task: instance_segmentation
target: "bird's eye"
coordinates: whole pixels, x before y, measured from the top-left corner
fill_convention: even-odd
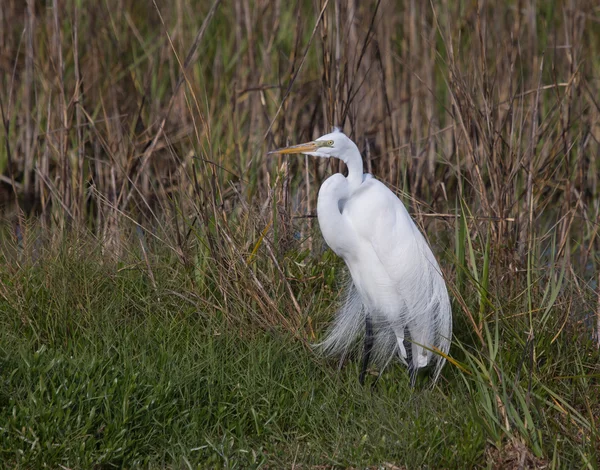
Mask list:
[[[330,140],[327,142],[328,146],[333,147],[334,143],[334,141],[332,140]]]

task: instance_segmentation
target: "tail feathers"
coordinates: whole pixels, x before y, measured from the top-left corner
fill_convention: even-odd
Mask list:
[[[315,345],[318,348],[327,356],[335,356],[343,358],[349,354],[356,345],[358,341],[364,334],[364,330],[366,311],[356,287],[350,281],[347,287],[345,299],[337,314],[333,324],[328,332],[324,341]]]
[[[368,312],[354,284],[350,281],[346,289],[346,295],[333,323],[322,342],[315,345],[325,356],[339,357],[343,360],[349,355],[363,347],[362,341],[365,334],[365,322]],[[452,318],[450,302],[446,291],[443,296],[440,300],[433,318],[433,324],[428,326],[435,329],[435,334],[431,338],[433,342],[433,351],[427,354],[427,364],[434,367],[432,383],[436,382],[446,361],[445,356],[449,352],[452,334]],[[371,361],[384,369],[395,357],[408,366],[405,359],[398,354],[398,341],[391,326],[382,315],[372,316],[374,340],[371,355]],[[418,361],[419,357],[412,357],[412,361]],[[416,368],[424,364],[415,363]],[[435,349],[439,350],[442,354],[436,353]]]
[[[439,377],[442,369],[446,361],[445,355],[449,353],[452,335],[452,316],[451,305],[446,291],[445,295],[435,318],[436,326],[435,346],[437,347],[442,354],[438,354],[433,379],[433,383],[435,383]]]
[[[326,356],[340,357],[343,359],[356,350],[362,348],[362,339],[364,339],[367,310],[354,284],[350,281],[346,289],[346,295],[333,323],[322,342],[315,345]],[[393,331],[387,323],[380,318],[373,318],[373,348],[371,352],[371,360],[378,365],[387,365],[397,352],[397,342]]]

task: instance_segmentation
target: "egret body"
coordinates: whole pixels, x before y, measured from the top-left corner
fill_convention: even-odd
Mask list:
[[[385,366],[395,355],[414,372],[423,367],[435,366],[434,381],[438,377],[449,350],[452,332],[451,307],[444,279],[438,264],[427,242],[411,218],[403,204],[389,188],[369,174],[364,174],[362,158],[356,144],[341,132],[335,131],[311,142],[273,151],[278,154],[298,153],[324,158],[335,157],[345,162],[348,169],[348,175],[334,174],[323,183],[318,194],[317,212],[320,229],[328,246],[345,261],[351,276],[345,301],[321,346],[326,353],[344,357],[357,343],[357,339],[364,334],[365,344],[360,381],[364,383],[364,376],[372,351],[378,362]]]

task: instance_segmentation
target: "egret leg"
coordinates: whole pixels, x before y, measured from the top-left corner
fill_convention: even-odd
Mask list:
[[[410,381],[410,387],[413,388],[415,387],[418,370],[418,368],[415,363],[415,351],[414,344],[412,338],[412,333],[408,326],[405,330],[406,339],[408,344],[406,348],[407,356],[406,358],[407,362],[407,367],[409,375]]]
[[[404,326],[392,326],[392,328],[396,337],[399,351],[399,355],[401,362],[405,365],[407,365],[407,352],[404,344],[405,330]]]
[[[371,353],[373,345],[374,338],[372,321],[368,313],[365,318],[365,340],[362,360],[362,364],[361,371],[359,377],[359,381],[361,385],[364,385],[365,377]]]
[[[422,326],[418,326],[413,324],[414,325],[409,325],[409,334],[411,339],[412,361],[415,368],[418,369],[426,367],[429,362],[429,351],[420,345],[428,346],[430,343],[430,331]]]

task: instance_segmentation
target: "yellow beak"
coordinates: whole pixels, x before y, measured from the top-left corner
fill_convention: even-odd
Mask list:
[[[314,152],[320,147],[317,142],[311,142],[305,143],[274,150],[267,153],[269,154],[292,154],[310,152]]]

